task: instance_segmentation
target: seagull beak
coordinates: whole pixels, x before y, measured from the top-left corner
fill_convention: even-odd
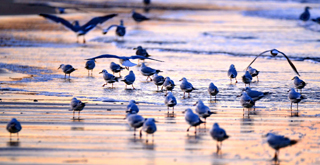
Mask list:
[[[133,48],[133,50],[136,50],[138,48]]]
[[[198,102],[197,101],[194,105],[193,103],[193,106],[196,106]]]
[[[62,68],[61,67],[60,65],[58,69]]]
[[[184,80],[182,79],[178,80],[180,81]]]
[[[155,123],[159,123],[159,121],[155,120]]]
[[[103,73],[104,72],[99,72],[99,74]]]
[[[294,80],[294,76],[293,78],[290,80]]]
[[[186,111],[182,111],[182,114],[186,113],[184,112]]]

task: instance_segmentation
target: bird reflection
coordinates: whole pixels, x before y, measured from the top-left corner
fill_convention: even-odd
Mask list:
[[[175,112],[170,112],[172,113],[165,113],[165,119],[169,119],[169,120],[174,118],[177,116],[173,113]],[[171,120],[170,122],[167,123],[173,123]],[[177,122],[173,122],[175,123]],[[167,122],[167,121],[166,120],[166,122]]]
[[[19,147],[20,146],[20,142],[18,141],[11,141],[11,140],[7,142],[7,146],[10,147],[8,146],[13,147]]]
[[[254,123],[254,119],[250,119],[248,116],[248,118],[244,118],[240,119],[241,121],[241,133],[253,133],[254,131],[254,127],[253,129]]]

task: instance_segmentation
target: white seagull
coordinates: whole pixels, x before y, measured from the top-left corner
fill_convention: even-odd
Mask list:
[[[17,140],[19,140],[19,132],[20,132],[22,128],[20,123],[17,119],[13,118],[12,118],[10,122],[9,121],[6,128],[7,130],[10,134],[10,139],[11,141],[11,137],[12,133],[17,133]]]

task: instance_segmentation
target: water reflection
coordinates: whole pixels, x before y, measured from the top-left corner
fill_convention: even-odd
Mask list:
[[[7,142],[7,146],[14,147],[19,147],[20,146],[20,142],[18,141],[11,141],[11,140]]]
[[[244,133],[253,133],[254,131],[254,126],[253,128],[254,124],[254,119],[248,118],[244,118],[240,119],[241,123],[240,122],[241,126],[241,131],[239,132]]]
[[[165,113],[165,123],[171,124],[175,124],[176,123],[175,118],[176,116],[174,112],[171,113],[167,112],[169,113]]]
[[[71,130],[74,131],[84,131],[84,127],[71,127]]]

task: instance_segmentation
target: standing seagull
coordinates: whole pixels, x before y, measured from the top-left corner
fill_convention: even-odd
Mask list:
[[[257,81],[259,81],[258,77],[259,71],[258,70],[253,68],[250,66],[249,65],[248,70],[249,72],[252,77],[257,77]]]
[[[77,22],[76,20],[74,25],[72,24],[68,21],[60,17],[54,16],[56,15],[44,14],[38,14],[41,16],[47,19],[49,19],[57,23],[60,23],[77,34],[77,43],[78,41],[78,37],[82,35],[83,37],[83,43],[85,43],[85,34],[92,30],[99,24],[101,24],[110,19],[118,15],[116,14],[112,14],[99,17],[95,17],[93,18],[88,22],[82,26],[80,26],[78,20]]]
[[[106,82],[102,87],[103,87],[109,83],[111,83],[112,85],[112,89],[113,87],[113,83],[116,82],[118,82],[118,78],[113,75],[109,73],[104,69],[105,70],[103,70],[98,74],[103,74],[103,77]]]
[[[71,66],[73,65],[65,64],[67,65],[61,64],[58,69],[60,69],[60,67],[65,74],[65,80],[66,78],[66,74],[69,74],[69,78],[70,80],[70,75],[73,71],[77,70]]]
[[[75,98],[72,98],[70,105],[70,109],[68,110],[73,111],[73,118],[74,120],[74,115],[75,111],[78,111],[78,119],[80,119],[80,111],[82,111],[84,109],[85,105],[86,104],[81,102],[81,101],[74,97]]]
[[[217,141],[217,153],[220,149],[221,150],[222,145],[222,141],[223,141],[229,138],[230,137],[226,134],[225,130],[219,127],[218,123],[214,123],[214,124],[211,130],[210,129],[210,134],[213,139]],[[218,144],[220,141],[220,147]]]
[[[105,54],[91,58],[87,59],[88,60],[103,58],[116,58],[120,60],[121,65],[125,66],[126,68],[126,69],[130,70],[127,68],[137,65],[137,64],[131,62],[130,59],[136,59],[143,60],[147,59],[156,61],[160,62],[164,62],[163,61],[154,59],[152,58],[150,58],[142,56],[137,56],[139,55],[133,56],[127,56],[129,57],[124,56],[120,56],[108,54]]]
[[[211,112],[209,107],[203,104],[205,103],[201,102],[203,101],[199,99],[194,105],[195,106],[196,104],[196,108],[195,110],[198,115],[205,119],[205,122],[206,122],[206,119],[208,116],[209,118],[211,114],[215,114],[212,112]],[[205,124],[204,122],[205,126],[206,124],[206,123]]]
[[[194,132],[196,135],[196,127],[205,122],[201,121],[203,120],[200,120],[199,116],[194,113],[193,112],[189,107],[188,109],[187,109],[184,111],[185,115],[185,119],[188,124],[190,125],[188,129],[187,128],[187,132],[189,132],[189,130],[192,126],[195,127],[195,132]]]
[[[147,132],[146,133],[146,142],[148,142],[148,134],[152,134],[152,143],[154,140],[154,134],[157,130],[157,128],[155,122],[156,122],[154,118],[148,118],[144,123],[142,129],[140,131],[140,135],[142,134],[141,131]]]
[[[138,46],[139,47],[135,48],[132,49],[136,50],[136,55],[138,55],[146,57],[150,57],[150,56],[146,50],[147,49],[142,48],[142,46]]]
[[[255,106],[255,103],[251,97],[249,96],[248,95],[246,92],[242,92],[241,99],[240,97],[240,102],[243,108],[243,117],[244,115],[244,108],[248,108],[248,117],[249,115],[249,108],[251,108]]]
[[[91,77],[93,74],[93,70],[95,67],[95,60],[87,60],[85,67],[88,71],[88,77],[90,75],[89,72],[91,69]]]
[[[139,128],[143,126],[145,119],[141,116],[137,114],[135,114],[127,113],[127,114],[126,118],[129,125],[130,126],[134,128],[134,136],[136,135],[135,133],[137,128]],[[140,138],[142,135],[140,131],[140,133]]]
[[[309,20],[310,18],[310,14],[309,9],[311,9],[311,8],[307,6],[306,8],[305,6],[305,9],[303,13],[301,14],[299,18],[300,20],[305,22]]]
[[[273,50],[268,50],[263,52],[256,56],[256,58],[250,63],[246,69],[246,71],[256,59],[263,54],[268,52],[272,53],[270,54],[275,57],[276,56],[279,54],[282,54],[287,60],[291,67],[294,71],[296,74],[300,76],[296,68],[289,58],[282,52],[281,52],[276,49],[271,49]]]
[[[255,102],[268,95],[272,93],[268,92],[262,92],[253,90],[252,91],[250,87],[246,87],[244,90],[248,95],[249,96],[251,97],[254,102]]]
[[[173,90],[175,85],[173,80],[172,80],[168,77],[165,78],[165,82],[164,82],[161,90],[162,90],[164,86],[166,90],[168,93],[168,91],[172,91]]]
[[[145,21],[150,20],[150,18],[148,18],[141,14],[136,12],[133,10],[132,13],[132,18],[133,18],[135,22],[139,23]]]
[[[162,84],[165,82],[165,78],[164,77],[160,75],[154,74],[153,77],[153,81],[154,83],[157,87],[157,92],[158,90],[158,86],[164,85]]]
[[[298,104],[301,100],[306,99],[307,99],[307,98],[294,90],[294,88],[291,88],[289,91],[288,98],[290,99],[291,103],[291,113],[292,111],[292,103],[297,103],[297,112],[298,110]]]
[[[7,130],[10,134],[10,141],[11,139],[11,134],[13,133],[17,133],[17,140],[19,140],[19,130],[20,132],[22,128],[20,123],[17,119],[13,118],[12,118],[10,122],[8,123],[6,128]]]
[[[180,81],[182,81],[180,85],[181,90],[184,92],[183,98],[185,98],[185,93],[188,93],[188,98],[190,98],[190,93],[194,90],[196,90],[191,83],[188,82],[186,78],[183,77]]]
[[[237,78],[236,80],[237,74],[237,72],[234,65],[232,64],[231,64],[228,71],[228,76],[230,79],[231,84],[232,82],[233,77],[236,81],[235,83],[237,83]]]
[[[132,70],[131,70],[127,76],[125,76],[123,80],[120,81],[122,81],[126,84],[125,89],[127,89],[127,85],[132,85],[132,88],[135,89],[133,85],[133,84],[135,80],[135,75]]]
[[[250,88],[250,84],[252,80],[252,77],[250,73],[248,72],[250,71],[246,71],[244,75],[242,76],[242,80],[245,84],[245,87],[248,83],[249,85]]]
[[[139,111],[139,109],[137,105],[136,106],[137,102],[134,100],[130,100],[128,105],[127,108],[126,113],[135,114],[137,114]]]
[[[296,144],[299,141],[295,140],[291,140],[288,138],[280,135],[276,135],[272,133],[268,133],[264,136],[267,137],[267,141],[270,147],[274,149],[275,149],[275,155],[273,159],[273,160],[277,161],[278,160],[279,150],[282,148]]]
[[[169,115],[169,107],[172,107],[173,109],[173,114],[174,112],[174,107],[177,103],[176,99],[173,95],[172,92],[168,92],[165,96],[166,96],[165,101],[166,106],[167,104],[168,113]]]
[[[120,66],[120,65],[113,62],[110,63],[110,68],[112,71],[114,76],[114,73],[119,73],[120,78],[121,76],[121,71],[124,69],[126,69]]]
[[[210,83],[209,86],[208,91],[210,96],[210,100],[211,100],[211,96],[215,96],[215,103],[216,101],[216,96],[219,92],[218,88],[212,83]]]
[[[302,89],[306,86],[306,84],[303,80],[299,79],[300,78],[296,76],[291,79],[294,80],[294,84],[297,89],[297,92],[299,88],[301,91],[300,93],[302,93]]]
[[[157,73],[162,72],[161,70],[157,70],[146,66],[145,63],[143,63],[141,64],[141,68],[140,70],[142,74],[142,75],[147,76],[146,82],[147,80],[148,82],[149,77],[150,79],[152,82],[152,79],[150,77],[151,76],[155,74],[159,74]]]
[[[116,32],[115,30],[116,35],[123,38],[125,36],[126,32],[126,27],[124,25],[123,20],[120,20],[120,25],[112,25],[108,27],[109,28],[103,30],[103,34],[107,34],[107,33],[111,28],[116,27]]]

